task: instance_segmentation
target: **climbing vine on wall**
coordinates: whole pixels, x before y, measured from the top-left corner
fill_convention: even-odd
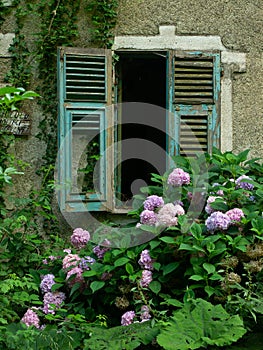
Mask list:
[[[9,83],[15,86],[21,86],[26,87],[31,84],[33,89],[39,93],[42,97],[39,101],[43,113],[43,117],[39,125],[39,134],[36,136],[46,144],[46,151],[43,158],[43,162],[37,173],[42,176],[43,181],[42,186],[42,195],[38,198],[45,198],[45,204],[43,207],[48,211],[51,207],[47,202],[51,202],[53,194],[53,187],[50,185],[53,180],[53,173],[57,152],[57,47],[62,46],[74,46],[74,41],[78,36],[78,19],[81,2],[82,0],[37,0],[33,1],[27,0],[14,0],[13,5],[13,9],[16,20],[16,27],[15,38],[10,50],[13,59],[11,69],[6,78]],[[118,0],[99,0],[95,1],[91,0],[88,5],[84,5],[86,11],[87,17],[91,18],[91,25],[87,27],[88,32],[93,26],[93,38],[94,46],[111,48],[113,37],[113,29],[116,24],[117,16]],[[28,34],[28,23],[32,24],[32,32]],[[37,76],[32,75],[36,72]]]

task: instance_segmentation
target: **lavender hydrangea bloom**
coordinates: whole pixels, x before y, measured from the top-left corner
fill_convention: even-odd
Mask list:
[[[122,315],[121,320],[121,325],[126,326],[130,325],[132,323],[135,316],[135,312],[133,311],[128,311]]]
[[[185,185],[190,183],[190,175],[186,172],[180,168],[177,168],[173,170],[169,175],[167,183],[173,186],[180,186]]]
[[[32,309],[28,309],[22,318],[21,321],[22,322],[28,326],[28,327],[33,325],[34,326],[37,328],[40,328],[40,321],[38,316]]]
[[[90,270],[92,264],[95,263],[96,260],[93,258],[89,256],[85,256],[84,258],[81,258],[81,260],[79,264],[79,267],[84,270]]]
[[[157,221],[157,217],[155,213],[153,211],[149,210],[143,210],[140,215],[140,220],[141,224],[151,225],[155,225],[155,224]]]
[[[76,254],[67,254],[64,258],[62,263],[63,269],[67,269],[71,267],[73,267],[79,264],[79,261],[82,259]]]
[[[43,275],[42,280],[40,284],[40,288],[43,294],[44,293],[49,292],[51,291],[51,287],[55,284],[54,278],[56,277],[52,274],[48,274],[44,276]]]
[[[98,245],[94,247],[93,250],[94,254],[96,254],[99,259],[103,259],[103,258],[105,254],[110,248],[106,247],[102,247]]]
[[[155,195],[150,195],[152,196],[148,196],[146,200],[144,202],[144,209],[147,210],[153,211],[156,208],[163,206],[164,204],[163,198],[159,196]]]
[[[240,176],[238,179],[237,179],[235,183],[236,183],[236,187],[238,188],[242,188],[246,190],[253,190],[254,186],[253,184],[243,181],[244,179],[251,180],[252,180],[251,178],[245,175]]]
[[[227,214],[231,220],[231,221],[240,222],[242,218],[243,216],[244,218],[244,212],[241,210],[243,209],[235,208],[233,209],[232,209],[226,212],[226,216]]]
[[[152,281],[152,272],[149,270],[143,270],[142,273],[142,277],[140,281],[141,288],[142,287],[147,288]]]
[[[138,262],[144,269],[153,270],[153,262],[149,254],[149,250],[146,249],[141,252],[140,258]]]
[[[55,314],[55,308],[59,308],[65,299],[65,295],[63,292],[59,292],[55,291],[57,292],[49,292],[45,293],[43,300],[44,305],[43,308],[43,312],[46,314]]]
[[[143,305],[141,308],[141,314],[140,316],[141,322],[149,321],[147,320],[151,319],[150,311],[147,305]]]
[[[177,225],[178,221],[177,217],[176,216],[178,212],[178,208],[172,203],[167,203],[161,208],[160,209],[157,215],[157,225],[163,226],[167,227]]]
[[[84,230],[81,228],[78,228],[74,229],[73,233],[71,236],[71,243],[78,249],[84,248],[90,239],[90,234],[88,231]]]
[[[208,231],[213,232],[217,230],[227,230],[231,222],[231,220],[229,216],[219,211],[215,211],[217,212],[214,212],[206,219],[205,224],[207,228]]]
[[[175,204],[174,207],[175,205],[176,215],[184,215],[185,213],[185,211],[183,207],[179,204]]]

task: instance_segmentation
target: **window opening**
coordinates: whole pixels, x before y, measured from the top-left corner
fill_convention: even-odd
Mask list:
[[[153,146],[156,145],[164,151],[166,150],[166,103],[167,99],[166,82],[166,52],[133,53],[129,52],[118,52],[119,60],[116,69],[116,74],[118,81],[117,98],[117,102],[122,104],[122,109],[118,116],[119,128],[117,133],[117,137],[122,146],[118,153],[120,154],[118,161],[117,172],[117,198],[123,202],[129,201],[135,193],[139,193],[139,189],[143,183],[151,186],[151,173],[159,173],[160,175],[166,170],[166,161],[163,151],[159,158],[152,162],[152,158]],[[131,143],[127,142],[129,139],[133,140],[134,150],[134,158],[131,153]],[[135,104],[131,107],[130,103],[125,104],[125,102],[131,102]],[[136,153],[136,145],[140,148]],[[153,165],[158,163],[158,168]],[[140,140],[146,141],[142,144]],[[135,122],[139,119],[139,123]]]

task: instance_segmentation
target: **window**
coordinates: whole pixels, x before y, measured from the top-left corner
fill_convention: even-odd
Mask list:
[[[170,156],[177,154],[192,156],[198,152],[206,151],[210,152],[213,146],[219,147],[220,119],[220,53],[215,51],[207,52],[190,52],[175,50],[151,51],[115,51],[119,58],[113,69],[111,50],[64,48],[60,48],[58,54],[59,108],[59,180],[61,187],[59,194],[60,207],[64,211],[115,211],[129,205],[132,195],[139,187],[138,179],[146,184],[150,184],[150,173],[163,173],[170,165]]]

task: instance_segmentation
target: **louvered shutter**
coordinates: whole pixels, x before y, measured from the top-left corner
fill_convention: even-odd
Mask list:
[[[174,51],[170,52],[169,67],[169,93],[170,127],[169,134],[172,135],[169,149],[170,155],[179,154],[185,156],[194,156],[199,153],[206,152],[211,152],[213,146],[219,147],[220,126],[219,109],[220,87],[220,58],[219,53],[194,53]]]
[[[112,187],[111,183],[112,171],[112,157],[111,153],[112,133],[111,90],[111,69],[111,50],[94,49],[59,48],[58,52],[59,118],[59,157],[58,161],[59,197],[60,208],[64,211],[74,212],[106,210],[112,210]]]

